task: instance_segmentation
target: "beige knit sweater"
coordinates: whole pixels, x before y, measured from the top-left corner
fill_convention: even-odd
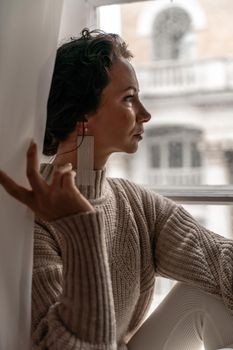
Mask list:
[[[49,224],[40,220],[36,220],[35,229],[33,285],[32,296],[32,335],[33,349],[64,350],[106,350],[127,349],[126,342],[143,321],[151,301],[156,275],[164,276],[198,286],[208,292],[221,297],[229,310],[233,313],[233,242],[209,231],[196,222],[182,207],[169,200],[126,180],[106,178],[104,171],[95,171],[95,187],[80,187],[81,191],[96,208],[96,212],[72,215],[58,220]],[[49,180],[53,166],[42,167],[43,176]]]

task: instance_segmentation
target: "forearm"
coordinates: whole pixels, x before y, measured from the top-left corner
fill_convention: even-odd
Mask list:
[[[227,306],[233,313],[233,241],[229,240],[210,231],[201,226],[194,218],[181,207],[178,207],[171,216],[162,230],[159,234],[155,254],[157,274],[198,286],[207,292],[220,296],[224,301]]]
[[[48,312],[45,316],[46,329],[43,338],[39,339],[41,337],[39,329],[44,327],[42,321],[34,335],[37,339],[36,343],[42,345],[37,349],[42,349],[45,345],[50,350],[59,349],[101,349],[105,350],[116,349],[115,315],[110,274],[102,224],[102,214],[98,212],[94,213],[80,214],[58,220],[51,225],[59,232],[63,246],[62,251],[63,276],[62,278],[62,293],[56,302],[49,306]]]
[[[60,231],[64,238],[65,247],[62,258],[63,260],[63,276],[64,280],[63,291],[60,303],[58,307],[59,314],[62,314],[66,323],[70,328],[73,333],[78,333],[80,338],[87,341],[101,343],[112,343],[115,339],[115,319],[110,276],[103,230],[102,225],[102,214],[98,212],[94,214],[90,213],[78,215],[58,220],[52,224]]]

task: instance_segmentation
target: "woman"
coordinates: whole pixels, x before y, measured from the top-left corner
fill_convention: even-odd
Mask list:
[[[233,343],[233,242],[211,232],[201,226],[180,206],[161,196],[127,180],[106,178],[105,167],[109,156],[115,152],[135,153],[143,134],[143,125],[150,120],[150,115],[140,101],[137,78],[129,61],[132,56],[125,43],[116,35],[95,31],[84,30],[80,38],[73,40],[58,49],[49,99],[44,151],[48,155],[56,155],[52,164],[42,165],[39,173],[36,145],[32,143],[27,154],[27,175],[32,189],[28,190],[17,185],[4,173],[0,172],[0,182],[9,193],[36,212],[32,301],[32,349],[103,350],[123,349],[138,350],[199,350],[203,340],[206,349],[216,349]],[[148,320],[143,323],[154,291],[155,275],[168,277],[184,283],[178,283],[165,300]]]

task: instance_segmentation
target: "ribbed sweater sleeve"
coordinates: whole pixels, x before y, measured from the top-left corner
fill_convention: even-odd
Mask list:
[[[169,216],[163,225],[159,227],[155,252],[156,270],[157,274],[166,277],[185,282],[199,287],[203,290],[217,296],[221,297],[228,309],[233,313],[233,240],[227,239],[204,228],[181,206],[174,206]]]
[[[38,343],[34,347],[35,349],[62,350],[66,349],[79,350],[116,350],[116,342],[115,317],[110,275],[104,235],[103,218],[102,211],[93,213],[77,214],[57,220],[51,223],[53,227],[60,235],[63,247],[62,252],[63,278],[62,292],[57,302],[50,306],[45,316],[47,325],[47,332],[41,338],[40,323],[37,327],[34,339]],[[42,279],[47,283],[50,278],[53,279],[52,272],[48,270],[49,278]],[[36,334],[40,337],[36,340]],[[44,295],[45,298],[50,295]]]

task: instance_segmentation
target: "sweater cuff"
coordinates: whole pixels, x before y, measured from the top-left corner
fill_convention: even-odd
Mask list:
[[[115,316],[110,274],[104,234],[103,213],[99,211],[78,214],[62,218],[52,222],[55,229],[59,231],[62,237],[63,247],[62,251],[63,269],[63,291],[58,309],[60,315],[73,333],[78,335],[80,340],[98,344],[105,343],[112,344],[115,340]]]

